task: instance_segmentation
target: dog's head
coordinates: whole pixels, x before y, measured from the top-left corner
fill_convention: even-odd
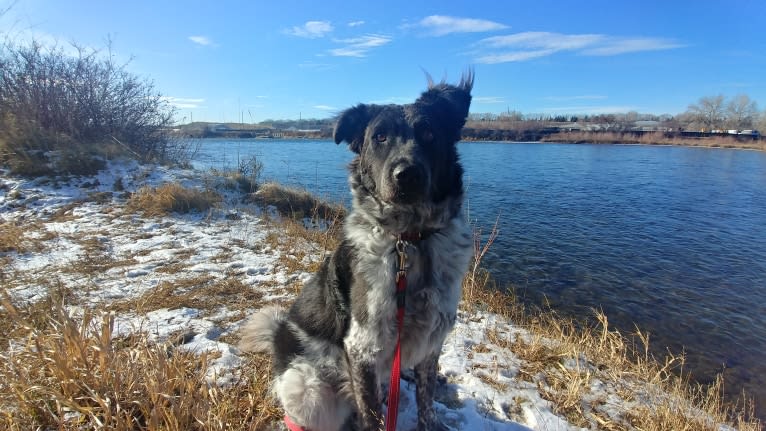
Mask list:
[[[438,203],[452,194],[462,195],[462,168],[459,163],[456,146],[470,107],[473,73],[467,73],[457,85],[431,83],[414,103],[406,105],[383,105],[361,104],[344,111],[340,116],[335,129],[334,138],[337,144],[345,141],[358,156],[352,164],[353,171],[362,186],[384,204],[398,206],[422,203]]]

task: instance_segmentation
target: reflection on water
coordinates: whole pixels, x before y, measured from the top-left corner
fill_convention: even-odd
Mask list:
[[[557,310],[577,316],[589,315],[591,308],[601,308],[623,331],[632,331],[636,326],[651,333],[652,345],[662,354],[664,346],[687,353],[687,369],[704,382],[725,368],[728,393],[736,394],[743,388],[760,399],[759,414],[766,413],[766,260],[766,153],[748,151],[671,147],[463,143],[459,147],[466,173],[470,217],[487,230],[499,216],[500,235],[485,261],[495,277],[532,303],[541,304],[545,298]],[[337,200],[348,200],[345,166],[353,154],[329,141],[203,141],[198,165],[218,167],[250,154],[258,154],[266,164],[266,177],[301,186]]]

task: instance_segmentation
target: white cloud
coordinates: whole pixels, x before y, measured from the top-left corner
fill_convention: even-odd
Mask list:
[[[568,51],[587,56],[610,56],[634,52],[664,50],[683,47],[684,45],[671,40],[658,38],[627,38],[596,34],[564,34],[552,32],[523,32],[509,35],[489,37],[481,40],[475,45],[478,49],[475,60],[477,63],[490,64],[525,61],[536,58],[548,56],[560,52]]]
[[[315,105],[313,106],[316,110],[317,109],[325,111],[336,111],[339,109],[337,108],[332,106],[319,104],[321,105]]]
[[[346,45],[344,47],[332,49],[328,51],[332,56],[353,57],[365,57],[370,50],[387,44],[391,42],[392,38],[388,36],[372,34],[354,38],[334,40],[338,43]]]
[[[523,61],[546,56],[553,54],[557,50],[547,50],[523,51],[504,52],[506,53],[484,55],[476,58],[475,61],[482,64],[492,64]]]
[[[497,96],[477,96],[472,98],[472,102],[480,104],[503,104],[507,103],[505,97]]]
[[[527,49],[550,50],[566,50],[579,49],[591,46],[604,38],[604,36],[596,34],[568,35],[558,33],[546,32],[523,32],[510,35],[485,38],[478,43],[493,48],[512,48]]]
[[[359,21],[353,21],[348,23],[347,25],[350,27],[356,27],[365,24],[365,21],[361,20],[357,20]]]
[[[335,29],[329,21],[308,21],[301,26],[294,26],[290,29],[286,29],[285,33],[295,36],[312,39],[323,37]]]
[[[600,56],[608,56],[634,52],[662,50],[680,48],[685,46],[671,40],[655,38],[631,38],[629,39],[618,39],[610,40],[602,46],[596,47],[583,51],[583,55]]]
[[[200,107],[205,100],[206,99],[200,98],[183,98],[168,96],[161,98],[167,103],[175,107],[183,109],[192,109]]]
[[[483,19],[465,18],[440,15],[432,15],[423,19],[413,27],[419,27],[427,30],[430,35],[437,36],[442,36],[453,33],[488,32],[508,28],[507,26],[499,23]]]
[[[189,36],[188,39],[193,42],[200,45],[205,46],[216,46],[216,44],[209,38],[205,36],[197,35],[193,35],[195,36]]]

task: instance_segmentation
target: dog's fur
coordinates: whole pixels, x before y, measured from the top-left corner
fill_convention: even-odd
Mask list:
[[[472,238],[461,211],[463,196],[462,171],[456,148],[470,106],[473,75],[470,71],[457,85],[433,84],[411,105],[357,105],[340,114],[334,136],[336,143],[346,142],[357,155],[350,165],[353,208],[345,223],[342,242],[338,249],[324,261],[319,272],[307,283],[288,312],[273,307],[260,310],[244,325],[241,349],[272,352],[275,377],[273,391],[291,420],[312,431],[326,431],[343,429],[380,430],[382,419],[382,384],[388,380],[397,338],[395,283],[397,268],[396,238],[400,233],[420,233],[423,239],[406,243],[407,271],[406,309],[401,337],[402,369],[414,367],[417,386],[418,430],[448,429],[435,416],[433,402],[438,359],[445,338],[454,325],[464,272],[472,253]]]

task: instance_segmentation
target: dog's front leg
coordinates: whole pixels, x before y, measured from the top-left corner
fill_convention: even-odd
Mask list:
[[[383,429],[383,418],[379,390],[374,362],[369,361],[350,353],[349,358],[354,396],[357,406],[357,430],[362,431],[377,431]]]
[[[439,351],[428,357],[414,368],[416,383],[416,396],[418,411],[418,418],[417,431],[447,431],[451,429],[443,424],[437,417],[433,405],[434,395],[436,387],[437,369]]]

